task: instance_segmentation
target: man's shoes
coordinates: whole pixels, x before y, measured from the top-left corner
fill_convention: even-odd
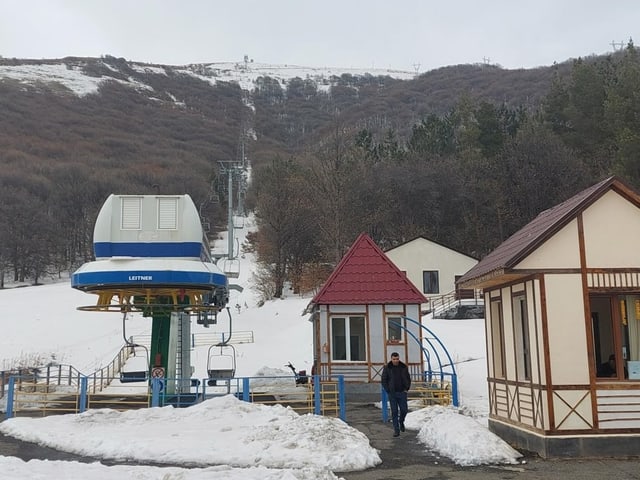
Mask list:
[[[400,430],[401,432],[405,432],[405,426],[403,422],[401,423],[400,424]]]
[[[393,437],[399,437],[400,433],[399,431],[395,431],[393,435]]]

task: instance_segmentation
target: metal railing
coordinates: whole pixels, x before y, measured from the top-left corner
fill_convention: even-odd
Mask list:
[[[37,384],[51,386],[78,386],[80,377],[88,377],[88,389],[93,393],[101,392],[110,385],[112,380],[118,376],[127,361],[134,352],[134,347],[124,345],[111,361],[105,366],[90,374],[84,374],[70,364],[58,364],[35,368],[0,371],[0,398],[4,397],[9,377],[13,375],[22,376],[31,375],[35,376]],[[191,334],[191,347],[214,345],[224,341],[229,332],[213,332]],[[235,331],[229,343],[234,344],[254,343],[254,331]],[[149,348],[151,341],[151,335],[138,335],[130,337],[129,343],[142,345]]]
[[[408,401],[412,403],[414,407],[417,406],[421,408],[433,405],[440,405],[445,406],[449,405],[458,406],[457,389],[457,378],[455,374],[453,375],[441,372],[429,372],[425,372],[421,381],[417,382],[413,382],[407,396]],[[382,422],[387,422],[389,419],[389,396],[385,390],[381,387]],[[444,379],[448,377],[448,381]]]
[[[429,310],[436,318],[439,313],[440,314],[457,306],[464,305],[484,305],[484,298],[481,289],[474,289],[472,297],[464,297],[459,295],[459,292],[455,290],[441,295],[429,295]]]
[[[313,413],[318,415],[333,416],[346,420],[346,408],[344,382],[344,377],[327,378],[309,375],[309,383],[296,386],[294,377],[247,377],[223,379],[216,379],[215,384],[209,385],[211,379],[189,380],[185,389],[183,379],[169,379],[153,378],[135,385],[129,383],[120,384],[115,377],[108,379],[108,387],[99,392],[91,387],[96,383],[91,377],[79,375],[70,369],[67,379],[56,384],[38,383],[32,375],[23,376],[13,375],[8,378],[7,389],[6,418],[18,416],[44,416],[69,413],[81,413],[89,409],[108,408],[122,411],[134,409],[169,405],[186,407],[214,397],[231,394],[244,401],[269,405],[278,404],[288,406],[300,414]]]
[[[21,376],[34,375],[35,373],[34,369],[30,368],[15,368],[17,369],[6,370],[0,371],[0,398],[4,397],[5,393],[6,386],[8,383],[10,376],[16,375]]]
[[[37,390],[45,391],[54,387],[75,387],[79,386],[80,379],[85,377],[89,380],[88,387],[93,393],[99,392],[108,386],[113,378],[119,373],[129,357],[131,356],[131,349],[127,348],[122,348],[110,363],[91,374],[87,375],[81,372],[76,368],[71,365],[65,364],[53,364],[42,367],[23,369],[16,371],[4,371],[0,372],[0,398],[4,397],[8,380],[11,376],[15,376],[26,382],[30,378],[30,383],[35,384],[34,389]]]
[[[211,331],[213,332],[201,333],[191,333],[191,347],[214,345],[224,342],[228,340],[229,332],[227,331]],[[237,344],[254,343],[254,335],[253,331],[234,331],[229,342],[231,344]],[[131,337],[131,342],[149,347],[151,343],[151,335],[136,335]]]

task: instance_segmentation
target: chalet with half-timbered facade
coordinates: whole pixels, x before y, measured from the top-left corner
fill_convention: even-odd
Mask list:
[[[577,455],[637,455],[640,450],[640,195],[618,178],[611,177],[581,192],[558,205],[543,212],[490,253],[458,280],[462,288],[482,288],[485,300],[490,429],[512,444],[547,457]]]

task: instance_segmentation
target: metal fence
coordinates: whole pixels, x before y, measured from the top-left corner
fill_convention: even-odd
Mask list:
[[[410,406],[417,408],[421,408],[434,405],[448,406],[447,405],[459,406],[457,391],[457,375],[440,372],[430,372],[428,371],[423,374],[423,378],[419,381],[413,381],[407,397]],[[386,423],[389,419],[389,400],[387,392],[381,388],[382,421]]]
[[[312,413],[320,415],[337,417],[346,420],[344,377],[327,378],[309,375],[307,384],[297,385],[293,377],[248,377],[220,379],[187,380],[188,386],[184,386],[185,379],[170,379],[154,378],[136,383],[122,383],[115,377],[105,379],[107,386],[101,390],[96,389],[96,377],[78,375],[71,369],[65,381],[53,382],[39,382],[37,377],[32,375],[13,375],[8,378],[6,396],[6,418],[21,416],[44,416],[69,413],[81,413],[89,409],[108,408],[121,411],[142,408],[165,406],[187,407],[211,398],[231,394],[244,401],[269,405],[280,404],[291,408],[301,414]]]
[[[212,332],[192,333],[190,339],[191,347],[215,345],[221,343],[227,342],[235,345],[239,344],[254,343],[254,331],[235,331],[231,334],[227,331],[210,331]],[[151,334],[139,334],[141,335],[130,336],[130,342],[132,343],[144,345],[149,347],[151,343]]]
[[[440,295],[429,295],[429,312],[433,313],[435,319],[441,314],[457,306],[464,305],[484,305],[484,298],[481,289],[475,289],[473,290],[469,290],[470,294],[461,296],[458,290],[456,290]]]
[[[135,354],[135,347],[125,344],[107,365],[90,374],[84,374],[74,367],[66,364],[53,364],[42,367],[17,369],[0,371],[0,398],[4,397],[10,376],[16,375],[26,380],[30,375],[37,377],[39,384],[45,383],[49,386],[79,386],[81,377],[88,377],[88,389],[93,393],[101,392],[110,385],[112,380],[118,377],[128,359]],[[229,333],[213,331],[191,335],[191,347],[211,345],[228,340]],[[253,331],[238,331],[233,333],[230,344],[254,343]],[[141,345],[149,348],[151,341],[151,335],[138,335],[129,339],[129,343],[136,345]]]

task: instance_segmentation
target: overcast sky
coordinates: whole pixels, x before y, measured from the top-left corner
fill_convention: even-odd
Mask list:
[[[327,0],[321,1],[289,0],[0,0],[0,56],[23,58],[60,58],[66,56],[97,56],[108,54],[136,61],[175,65],[242,60],[245,54],[256,62],[324,67],[390,68],[420,72],[452,64],[484,62],[497,63],[506,68],[536,67],[592,54],[602,54],[613,50],[612,42],[627,42],[630,37],[640,42],[640,2],[633,0],[604,1],[600,0],[542,0],[530,1],[506,0]]]

